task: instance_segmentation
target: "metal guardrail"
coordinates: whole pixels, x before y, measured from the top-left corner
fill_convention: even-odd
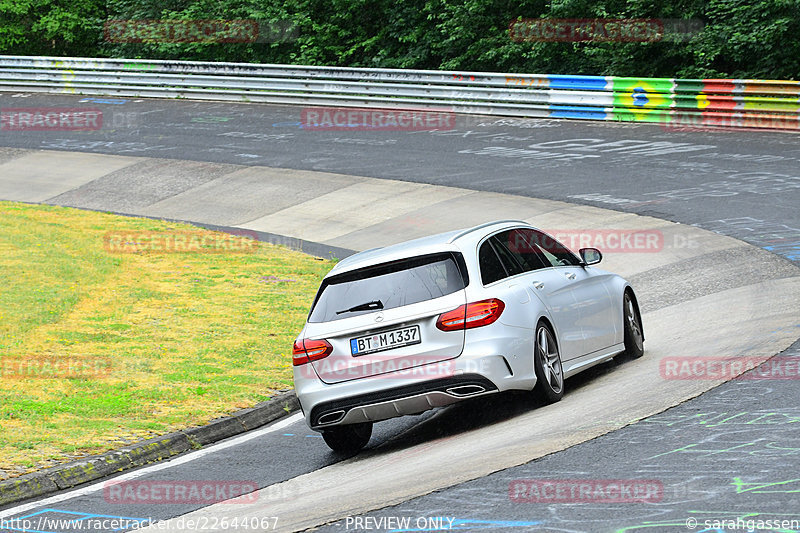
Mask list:
[[[718,126],[745,128],[800,129],[800,81],[769,80],[636,78],[608,76],[580,76],[305,66],[151,60],[0,56],[0,90],[65,94],[126,96],[351,107],[429,109],[464,113],[509,116],[659,122],[679,127]]]

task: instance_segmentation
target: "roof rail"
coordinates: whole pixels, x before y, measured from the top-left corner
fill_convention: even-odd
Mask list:
[[[530,224],[522,220],[512,219],[507,219],[503,220],[498,220],[481,224],[465,230],[459,233],[450,239],[447,243],[451,243],[460,238],[472,232],[489,226],[506,223],[519,223],[524,224],[530,226]]]

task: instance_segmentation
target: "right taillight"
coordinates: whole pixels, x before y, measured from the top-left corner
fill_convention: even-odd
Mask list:
[[[293,366],[298,366],[306,364],[312,361],[318,360],[326,357],[332,353],[333,347],[325,340],[297,339],[293,345]]]
[[[437,328],[443,331],[451,331],[475,328],[491,324],[497,320],[503,312],[505,305],[500,299],[493,298],[459,306],[458,308],[440,315],[436,323]]]

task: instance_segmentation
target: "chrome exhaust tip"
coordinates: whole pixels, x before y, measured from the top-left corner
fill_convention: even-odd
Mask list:
[[[334,423],[341,421],[344,417],[346,413],[344,410],[339,410],[327,413],[326,413],[318,417],[317,422],[318,425],[326,425]]]
[[[482,393],[486,390],[483,386],[475,384],[468,384],[470,385],[465,385],[453,387],[446,389],[447,393],[453,396],[459,397],[463,397],[470,396]]]

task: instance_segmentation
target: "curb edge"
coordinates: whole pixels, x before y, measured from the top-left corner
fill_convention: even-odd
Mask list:
[[[127,446],[98,455],[5,480],[0,482],[0,506],[5,506],[25,500],[50,494],[155,462],[171,458],[175,456],[263,426],[299,410],[299,402],[293,390],[276,393],[272,398],[253,407],[237,411],[229,416],[216,419],[203,426],[181,430]]]

